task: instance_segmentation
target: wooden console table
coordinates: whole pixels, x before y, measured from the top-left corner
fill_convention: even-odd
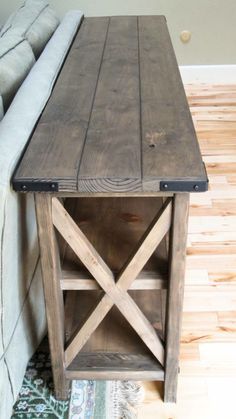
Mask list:
[[[180,332],[184,279],[189,193],[206,191],[207,178],[170,39],[165,18],[161,16],[85,18],[82,22],[45,109],[40,118],[13,178],[13,186],[16,191],[34,193],[35,197],[48,327],[55,391],[58,398],[66,398],[69,379],[99,379],[164,380],[164,401],[172,402],[176,400]]]

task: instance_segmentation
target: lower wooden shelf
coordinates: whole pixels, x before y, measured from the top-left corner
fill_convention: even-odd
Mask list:
[[[164,381],[164,369],[149,350],[116,307],[113,307],[82,349],[66,370],[66,377],[69,379],[87,379],[106,380],[117,379],[124,380],[128,379],[139,380],[151,380]],[[67,341],[70,341],[78,327],[81,327],[87,317],[103,294],[103,291],[67,291],[65,310],[66,324],[66,331]],[[161,290],[147,291],[148,290],[136,291],[129,291],[129,293],[152,324],[161,338],[163,339],[164,332],[163,330],[165,306],[165,291]]]
[[[132,380],[149,380],[164,381],[164,371],[160,364],[154,360],[151,356],[136,354],[129,354],[117,352],[109,353],[97,352],[89,353],[81,352],[74,360],[66,371],[66,377],[69,379],[82,379],[109,380],[113,379]]]

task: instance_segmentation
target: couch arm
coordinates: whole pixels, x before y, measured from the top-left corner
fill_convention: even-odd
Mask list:
[[[0,159],[1,175],[0,184],[9,185],[10,179],[20,156],[50,95],[57,76],[83,16],[80,11],[70,11],[65,16],[36,63],[19,89],[7,112],[0,124]]]

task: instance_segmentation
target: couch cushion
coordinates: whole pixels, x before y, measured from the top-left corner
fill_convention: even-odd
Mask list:
[[[0,34],[1,36],[14,29],[18,33],[22,36],[26,38],[30,44],[32,48],[36,58],[39,56],[43,49],[46,44],[59,24],[59,20],[56,14],[53,9],[49,6],[48,2],[44,0],[26,0],[20,9],[10,16],[8,20],[2,29]]]
[[[10,102],[18,89],[20,85],[28,73],[35,62],[35,58],[32,50],[28,42],[23,38],[19,35],[13,31],[11,31],[0,38],[0,93],[3,99],[4,108],[5,110],[9,106]]]
[[[2,96],[0,96],[0,122],[3,117],[4,115],[4,110]]]

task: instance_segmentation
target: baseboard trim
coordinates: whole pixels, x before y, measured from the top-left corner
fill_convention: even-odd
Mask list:
[[[179,66],[182,79],[184,84],[198,83],[215,84],[236,84],[236,65],[196,65],[192,66]]]

